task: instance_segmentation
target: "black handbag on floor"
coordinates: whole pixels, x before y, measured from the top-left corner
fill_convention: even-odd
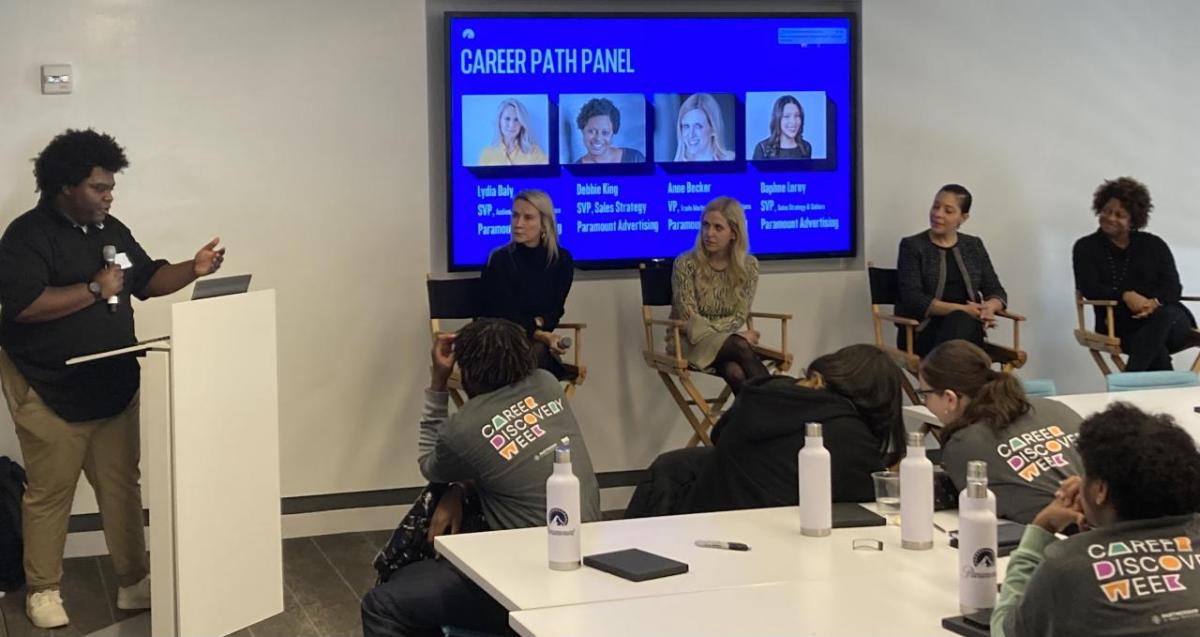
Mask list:
[[[449,484],[429,484],[420,494],[410,510],[406,513],[387,542],[374,559],[373,565],[378,574],[377,585],[386,582],[394,573],[410,563],[435,557],[433,546],[427,539],[431,519],[443,494],[449,489]],[[463,496],[463,516],[459,533],[467,533],[488,530],[477,496],[468,493]]]

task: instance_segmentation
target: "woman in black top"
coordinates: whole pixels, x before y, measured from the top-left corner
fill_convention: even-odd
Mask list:
[[[537,365],[563,380],[568,375],[558,357],[567,350],[561,344],[561,338],[553,332],[565,311],[565,303],[573,281],[574,266],[571,254],[559,245],[553,204],[549,196],[541,190],[527,190],[517,193],[512,206],[512,240],[491,253],[482,275],[484,294],[484,316],[508,319],[524,328],[532,341],[533,351]]]
[[[971,194],[962,185],[948,184],[937,192],[929,213],[930,229],[901,240],[897,269],[900,300],[895,309],[898,315],[920,320],[914,350],[921,357],[943,341],[962,339],[983,346],[985,328],[995,326],[995,313],[1004,309],[1007,298],[981,239],[958,231],[968,218],[972,200]],[[904,348],[904,330],[898,336],[898,346]]]
[[[1121,339],[1122,350],[1129,355],[1126,371],[1172,370],[1170,354],[1200,344],[1200,340],[1192,330],[1197,325],[1194,317],[1180,302],[1182,288],[1171,250],[1161,238],[1143,231],[1153,205],[1147,187],[1132,178],[1123,177],[1105,182],[1095,191],[1092,207],[1099,220],[1099,230],[1076,241],[1073,250],[1073,263],[1076,288],[1087,299],[1121,301],[1114,309],[1114,334]],[[1095,331],[1107,333],[1107,322],[1105,308],[1096,307]]]
[[[637,487],[625,516],[629,517],[797,505],[797,455],[805,441],[805,423],[822,422],[825,447],[831,452],[832,497],[835,502],[862,502],[874,499],[874,485],[870,474],[898,461],[905,443],[902,413],[901,372],[886,353],[874,346],[859,343],[820,357],[810,364],[803,379],[777,376],[749,380],[712,432],[715,447],[683,449],[662,454],[650,467],[648,478]]]

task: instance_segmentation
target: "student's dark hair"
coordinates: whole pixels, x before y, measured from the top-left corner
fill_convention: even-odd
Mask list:
[[[959,200],[959,204],[960,209],[963,214],[969,214],[972,203],[972,196],[968,189],[961,185],[952,183],[944,185],[939,189],[938,194],[944,192],[952,194],[957,196]]]
[[[34,173],[38,189],[44,198],[56,196],[64,186],[76,186],[85,180],[96,166],[113,173],[119,172],[129,165],[123,149],[112,136],[89,129],[85,130],[69,129],[54,138],[41,152],[34,161]]]
[[[1148,414],[1127,403],[1119,402],[1084,420],[1076,446],[1083,460],[1085,476],[1090,480],[1099,479],[1107,483],[1109,496],[1121,520],[1151,519],[1200,512],[1200,453],[1192,436],[1176,424],[1171,416],[1164,414]]]
[[[981,348],[965,340],[953,340],[937,345],[921,362],[920,375],[931,388],[940,391],[949,390],[969,400],[960,420],[946,425],[942,432],[942,441],[949,440],[958,430],[975,423],[982,423],[999,432],[1031,409],[1020,381],[1012,374],[992,369],[992,360]]]
[[[599,116],[608,116],[612,124],[612,132],[614,135],[619,131],[620,125],[620,111],[611,101],[606,98],[594,98],[586,102],[580,110],[576,120],[578,128],[582,131],[591,118]]]
[[[463,387],[469,396],[484,394],[520,381],[533,372],[535,365],[528,337],[522,328],[509,320],[490,318],[479,318],[460,329],[454,342],[455,359],[461,372]]]
[[[898,367],[885,352],[873,345],[855,344],[817,358],[808,367],[809,379],[818,373],[826,388],[848,399],[865,419],[872,432],[880,442],[880,454],[888,467],[898,461],[905,448],[905,428],[902,416],[902,375]]]
[[[774,103],[769,127],[770,132],[765,149],[765,157],[775,157],[779,155],[781,148],[781,142],[783,134],[781,121],[785,107],[789,104],[794,104],[799,110],[801,125],[797,135],[797,143],[803,146],[803,130],[805,115],[803,107],[793,95],[785,95],[778,98]]]
[[[1099,215],[1104,206],[1112,199],[1116,198],[1130,215],[1130,225],[1133,230],[1139,230],[1145,227],[1148,223],[1150,213],[1153,208],[1153,203],[1147,187],[1140,182],[1130,177],[1120,177],[1113,180],[1106,180],[1096,190],[1093,197],[1092,207],[1095,214]]]

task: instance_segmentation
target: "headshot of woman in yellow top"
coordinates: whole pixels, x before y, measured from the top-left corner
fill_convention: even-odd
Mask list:
[[[544,165],[550,163],[547,155],[538,144],[534,133],[530,127],[530,115],[524,104],[519,99],[507,98],[500,101],[496,112],[495,137],[493,143],[480,151],[478,166],[530,165]]]
[[[679,109],[677,146],[674,161],[680,162],[701,161],[730,161],[736,159],[736,151],[726,147],[723,117],[721,107],[713,96],[707,93],[696,93],[684,100]]]

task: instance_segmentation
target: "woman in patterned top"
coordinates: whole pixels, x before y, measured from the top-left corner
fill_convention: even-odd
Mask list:
[[[758,276],[758,262],[748,251],[748,237],[743,207],[735,198],[721,196],[711,201],[705,208],[695,248],[677,257],[673,269],[673,298],[671,318],[685,322],[681,348],[689,363],[695,368],[716,373],[723,377],[735,393],[750,379],[768,376],[769,372],[752,350],[759,340],[759,332],[745,327],[755,293]],[[674,349],[673,337],[668,336],[668,348]]]

